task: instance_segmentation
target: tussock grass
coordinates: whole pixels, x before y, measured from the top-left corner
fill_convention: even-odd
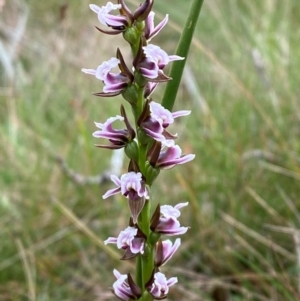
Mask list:
[[[182,223],[192,227],[184,238],[181,250],[165,270],[170,276],[178,274],[180,285],[172,290],[171,300],[214,300],[218,301],[299,300],[300,284],[299,265],[299,195],[300,189],[298,72],[300,61],[298,50],[300,34],[298,15],[300,4],[297,0],[275,1],[211,0],[204,3],[192,49],[188,61],[188,69],[176,103],[176,109],[192,109],[192,115],[187,119],[182,118],[172,129],[180,134],[179,142],[184,150],[198,155],[194,162],[162,173],[153,193],[155,202],[175,204],[182,201],[189,201],[191,206],[183,212]],[[93,78],[80,73],[82,67],[93,68],[113,55],[112,48],[125,46],[120,37],[105,37],[92,28],[97,21],[88,8],[88,1],[70,2],[65,10],[59,1],[31,1],[27,2],[30,14],[15,62],[15,78],[13,84],[1,79],[0,105],[0,175],[0,300],[32,300],[114,300],[108,290],[113,281],[112,269],[116,266],[116,257],[120,255],[114,248],[103,248],[103,240],[118,233],[127,223],[127,203],[120,197],[103,201],[101,195],[111,186],[108,182],[100,185],[78,185],[66,176],[55,158],[60,155],[74,171],[86,176],[100,174],[108,168],[111,153],[95,148],[91,134],[95,129],[92,121],[102,121],[119,113],[120,99],[100,99],[90,95],[103,87]],[[162,47],[173,53],[190,1],[169,2],[156,0],[157,17],[169,12],[171,21],[154,43],[161,43]],[[4,6],[2,15],[18,18],[18,11],[13,6],[14,0]],[[118,269],[124,272],[131,269],[131,263],[118,263]],[[158,89],[154,96],[157,100],[162,90]]]

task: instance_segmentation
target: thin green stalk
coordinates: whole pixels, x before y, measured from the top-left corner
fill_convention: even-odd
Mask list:
[[[186,21],[185,25],[176,50],[176,55],[180,56],[185,57],[185,60],[178,61],[173,63],[169,75],[173,79],[167,83],[162,100],[162,106],[171,111],[174,105],[176,97],[182,76],[189,50],[194,32],[197,22],[204,0],[194,0],[191,6],[188,17]]]
[[[139,287],[142,287],[143,285],[143,279],[142,266],[142,262],[141,255],[138,255],[136,258],[136,282]]]
[[[151,207],[150,200],[147,200],[139,216],[138,220],[138,224],[140,228],[147,237],[150,235],[150,215]]]
[[[152,274],[154,267],[154,248],[149,246],[149,254],[148,252],[147,256],[143,256],[142,258],[143,272],[143,276],[146,284],[148,282]]]
[[[151,276],[154,268],[154,247],[149,244],[148,244],[145,250],[145,254],[141,255],[138,256],[137,267],[136,265],[137,270],[137,274],[139,278],[139,284],[141,283],[140,287],[144,290],[145,288],[145,284],[147,283]],[[147,200],[142,211],[139,216],[138,221],[139,226],[140,228],[147,237],[148,238],[150,234],[150,228],[151,208],[151,204],[149,200]],[[143,301],[150,301],[154,299],[149,295],[150,296],[145,296],[146,300]]]

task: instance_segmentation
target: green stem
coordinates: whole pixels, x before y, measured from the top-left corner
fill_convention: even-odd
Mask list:
[[[137,267],[138,271],[137,272],[138,277],[140,277],[138,282],[144,293],[145,285],[149,280],[152,274],[154,267],[154,247],[148,243],[145,249],[145,254],[138,256]],[[149,200],[147,200],[142,211],[139,216],[138,220],[138,224],[140,228],[147,237],[147,242],[151,232],[150,228],[151,208],[151,204]],[[153,299],[149,294],[144,301],[149,301]]]
[[[143,287],[143,281],[142,266],[142,262],[141,255],[138,255],[136,258],[136,282],[137,284],[140,288]]]
[[[137,257],[136,266],[136,281],[142,291],[143,296],[140,300],[147,301],[151,301],[154,299],[148,294],[144,295],[145,289],[145,285],[150,278],[154,267],[154,247],[147,243],[150,236],[151,230],[150,231],[151,208],[151,204],[149,200],[146,200],[145,204],[138,218],[138,225],[141,230],[147,237],[146,242],[145,253]],[[136,104],[132,107],[135,119],[136,131],[138,134],[139,130],[137,122],[143,111],[145,102],[144,95],[144,88],[137,86],[138,98]],[[147,144],[143,144],[138,140],[139,149],[138,162],[139,168],[142,174],[145,175],[146,168]]]
[[[150,200],[146,200],[145,204],[139,216],[138,220],[138,224],[143,233],[147,236],[147,239],[149,236],[151,231],[150,228],[150,215],[151,207]]]
[[[143,276],[146,284],[148,282],[152,274],[154,267],[154,248],[149,246],[149,254],[146,255],[148,256],[143,256],[142,258],[143,272]]]
[[[171,110],[173,108],[178,90],[184,68],[188,54],[194,32],[196,25],[201,9],[204,0],[194,0],[191,6],[188,17],[187,19],[176,50],[176,55],[180,56],[185,57],[185,60],[174,62],[172,65],[169,76],[173,79],[167,83],[166,88],[163,95],[162,104],[166,109]]]

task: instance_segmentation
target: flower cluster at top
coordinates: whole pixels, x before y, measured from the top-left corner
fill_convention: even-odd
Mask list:
[[[107,139],[107,143],[95,145],[100,148],[119,149],[123,148],[129,160],[128,172],[119,177],[112,175],[111,180],[117,186],[103,194],[104,199],[116,194],[121,194],[127,198],[131,217],[128,227],[117,236],[106,239],[105,244],[116,244],[117,248],[124,250],[123,260],[137,258],[136,280],[134,281],[131,274],[123,275],[114,269],[116,280],[112,288],[113,293],[121,300],[159,300],[166,297],[170,287],[177,282],[177,277],[168,278],[159,270],[173,255],[181,244],[181,239],[176,239],[174,243],[170,240],[162,241],[161,236],[174,236],[186,233],[189,228],[181,226],[179,221],[180,209],[189,203],[181,203],[174,206],[157,204],[156,208],[151,215],[151,211],[150,190],[152,185],[162,169],[169,169],[179,164],[183,164],[193,160],[195,156],[191,154],[185,155],[179,146],[174,143],[178,134],[170,133],[168,127],[179,117],[189,115],[191,111],[183,110],[172,113],[150,97],[158,84],[171,80],[164,72],[165,66],[173,61],[185,59],[176,55],[169,55],[158,46],[150,43],[151,39],[156,36],[168,21],[168,14],[156,27],[154,23],[153,0],[146,0],[133,13],[126,5],[123,0],[118,0],[117,5],[109,2],[103,8],[91,3],[90,8],[96,14],[101,25],[95,27],[101,32],[110,35],[122,34],[124,39],[128,42],[131,49],[132,60],[126,63],[120,49],[116,49],[116,56],[109,59],[101,64],[95,69],[81,69],[85,73],[93,75],[103,83],[103,91],[93,94],[102,97],[111,97],[120,95],[130,104],[134,119],[134,124],[130,123],[124,105],[120,105],[120,114],[109,118],[103,123],[94,123],[98,129],[92,134],[96,138]],[[122,123],[121,128],[116,128],[115,123]]]

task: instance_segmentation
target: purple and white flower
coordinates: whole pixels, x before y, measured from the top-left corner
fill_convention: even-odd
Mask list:
[[[160,213],[161,215],[156,226],[155,231],[155,232],[163,234],[170,236],[179,235],[186,233],[188,231],[189,227],[182,227],[179,222],[177,218],[181,215],[179,209],[188,205],[188,203],[180,203],[174,207],[169,205],[164,205],[160,207]]]
[[[145,85],[145,90],[144,97],[147,98],[152,94],[158,85],[158,83],[156,82],[147,82],[146,87]]]
[[[144,77],[150,81],[153,81],[160,77],[159,76],[163,74],[163,71],[160,70],[158,66],[155,62],[150,60],[150,59],[145,58],[139,63],[138,68],[139,70]]]
[[[174,122],[174,119],[178,117],[190,115],[189,114],[192,112],[188,110],[182,110],[171,113],[170,111],[166,109],[160,104],[156,102],[152,101],[149,105],[150,107],[151,117],[160,122],[161,125],[165,128],[167,128],[170,124]]]
[[[165,130],[170,124],[174,122],[174,119],[181,116],[185,116],[190,114],[190,111],[186,110],[183,110],[171,113],[170,111],[166,109],[160,104],[153,101],[149,103],[150,111],[150,115],[143,122],[142,120],[141,126],[144,130],[146,134],[158,141],[171,140],[177,138],[177,134],[173,135]]]
[[[174,206],[174,207],[170,205],[164,205],[160,207],[160,212],[163,217],[167,218],[171,218],[176,219],[179,217],[180,217],[181,213],[179,209],[183,208],[184,207],[188,206],[189,203],[187,202],[183,203],[180,203]]]
[[[184,57],[181,57],[177,55],[169,55],[163,50],[158,46],[153,44],[147,44],[149,45],[143,47],[144,53],[146,57],[147,58],[151,61],[155,62],[159,68],[160,69],[162,70],[167,64],[173,61],[180,60],[184,60]]]
[[[139,172],[137,173],[133,172],[129,172],[127,173],[122,175],[120,179],[116,176],[112,174],[111,179],[117,186],[117,187],[108,191],[103,195],[103,199],[105,199],[113,195],[120,193],[130,199],[134,200],[145,197],[143,198],[149,199],[149,193],[144,182],[142,178],[142,174]]]
[[[157,233],[164,234],[168,236],[172,236],[185,234],[188,231],[189,227],[182,227],[177,219],[176,219],[161,217],[155,230]]]
[[[174,243],[173,245],[171,241],[172,240],[161,241],[160,239],[157,243],[155,247],[155,263],[157,267],[159,267],[165,264],[174,254],[177,250],[181,244],[181,242],[180,238],[177,238]]]
[[[127,301],[129,300],[136,299],[136,296],[129,285],[126,281],[128,280],[128,276],[127,275],[123,275],[118,271],[115,268],[113,272],[117,280],[114,282],[113,287],[113,293],[121,300]]]
[[[97,126],[100,130],[95,131],[92,135],[96,138],[104,138],[109,140],[110,141],[110,145],[96,145],[96,146],[104,148],[113,149],[119,149],[124,147],[127,145],[131,138],[128,130],[126,129],[115,129],[112,127],[112,123],[119,120],[120,121],[124,121],[124,117],[120,116],[117,115],[116,117],[112,117],[108,118],[106,122],[102,124],[103,123],[99,123],[95,122],[96,128]]]
[[[101,80],[104,84],[103,92],[108,94],[112,93],[116,95],[120,93],[127,87],[130,80],[127,76],[120,72],[118,73],[112,73],[111,70],[116,67],[120,64],[120,60],[114,57],[109,60],[104,62],[95,69],[87,69],[83,68],[82,71],[83,72],[87,74],[94,75],[97,79]]]
[[[169,169],[177,165],[186,163],[194,159],[195,155],[194,154],[182,155],[182,151],[180,147],[179,146],[174,144],[176,143],[172,140],[165,143],[161,143],[165,145],[165,149],[164,149],[160,152],[158,160],[155,165],[157,167],[163,169]]]
[[[108,94],[109,93],[120,93],[128,86],[129,82],[129,78],[121,73],[115,74],[109,73],[107,76],[106,80],[104,82],[105,86],[103,88],[103,92]]]
[[[151,295],[156,298],[161,298],[167,295],[169,291],[169,287],[170,287],[176,283],[178,282],[178,281],[177,277],[171,277],[171,278],[167,280],[166,276],[162,273],[160,272],[158,272],[154,274],[154,281],[150,290]]]
[[[93,75],[98,79],[106,82],[107,76],[113,68],[117,67],[120,62],[120,60],[114,57],[113,57],[107,61],[103,62],[102,64],[98,66],[96,70],[94,69],[82,69],[83,72],[89,74]]]
[[[96,13],[101,24],[114,28],[121,28],[128,25],[128,21],[126,17],[125,16],[117,15],[119,16],[111,15],[110,12],[112,11],[121,9],[121,4],[113,4],[112,2],[108,2],[105,6],[100,7],[94,4],[90,4],[90,9]]]
[[[163,72],[164,67],[169,63],[173,61],[179,60],[183,60],[185,58],[175,55],[169,55],[163,50],[158,46],[152,44],[148,44],[147,46],[142,47],[145,57],[139,63],[137,67],[143,76],[150,81],[167,81],[171,78],[166,77]]]
[[[118,237],[117,238],[113,237],[109,237],[104,243],[107,244],[111,243],[112,244],[116,244],[118,248],[119,249],[123,249],[127,251],[127,253],[136,254],[141,253],[139,254],[144,254],[145,240],[143,237],[140,237],[136,234],[138,234],[138,229],[134,227],[127,227],[125,230],[121,231]]]
[[[155,13],[152,11],[151,11],[145,21],[145,38],[149,41],[161,31],[163,27],[167,24],[168,20],[168,13],[165,17],[155,28],[154,25],[154,19]]]
[[[157,141],[161,141],[170,140],[177,138],[177,135],[173,135],[166,131],[165,129],[159,121],[154,118],[150,115],[148,118],[141,123],[141,126],[147,135],[151,137]]]

